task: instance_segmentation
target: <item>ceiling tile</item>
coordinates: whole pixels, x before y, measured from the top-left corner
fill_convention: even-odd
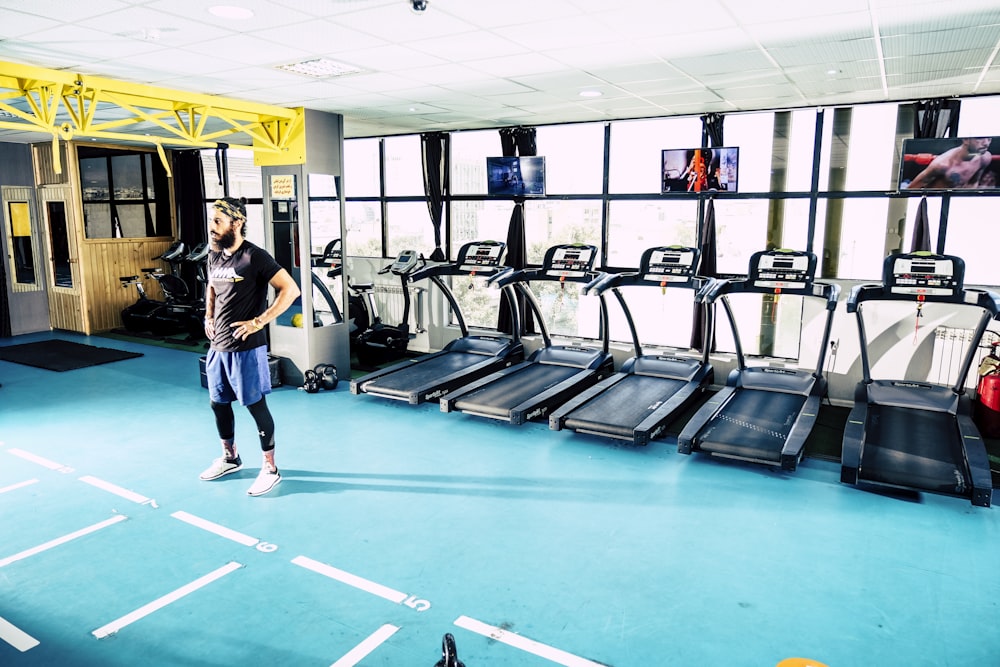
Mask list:
[[[697,77],[713,74],[725,74],[750,70],[759,70],[774,67],[760,50],[755,49],[726,53],[720,53],[698,57],[680,57],[671,59],[670,63],[682,71],[692,76]]]

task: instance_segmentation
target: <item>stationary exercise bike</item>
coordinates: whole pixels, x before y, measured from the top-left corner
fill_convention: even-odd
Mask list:
[[[374,284],[355,284],[350,287],[357,295],[366,297],[371,319],[368,327],[358,335],[352,343],[359,362],[364,366],[373,366],[400,358],[405,354],[410,338],[409,318],[411,303],[408,281],[409,275],[427,263],[422,255],[412,250],[403,250],[392,263],[379,270],[377,274],[382,275],[390,272],[400,279],[404,307],[399,325],[384,324],[380,316],[373,296]]]
[[[181,257],[168,260],[171,264],[172,270],[170,274],[155,272],[150,276],[157,280],[165,296],[164,306],[154,312],[151,318],[151,329],[154,334],[169,335],[185,332],[193,339],[199,339],[204,337],[203,323],[205,310],[204,291],[207,283],[206,262],[209,250],[209,243],[201,243],[190,252]],[[196,283],[193,290],[182,276],[182,268],[184,264],[194,265],[196,274]]]
[[[197,266],[197,280],[203,285],[207,281],[204,264],[208,251],[208,244],[201,244],[188,254],[184,242],[177,240],[156,259],[168,262],[172,268],[171,273],[167,274],[157,267],[143,268],[143,273],[147,279],[156,279],[164,294],[164,300],[150,299],[139,276],[120,276],[122,287],[136,286],[139,296],[136,302],[121,311],[122,325],[129,331],[164,336],[185,332],[192,337],[203,337],[202,321],[204,316],[204,288],[191,290],[181,276],[181,264],[192,263]]]

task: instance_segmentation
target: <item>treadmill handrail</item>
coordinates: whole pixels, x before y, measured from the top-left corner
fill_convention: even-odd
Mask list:
[[[591,270],[584,272],[579,276],[563,276],[551,275],[545,267],[516,269],[510,273],[505,273],[501,276],[496,276],[493,282],[501,287],[517,282],[527,283],[533,281],[592,283],[602,272]]]
[[[437,276],[459,276],[476,274],[485,277],[492,277],[501,272],[506,267],[492,266],[486,265],[473,268],[465,268],[471,265],[461,265],[450,263],[445,264],[429,265],[411,273],[408,279],[411,283]]]
[[[963,288],[948,295],[932,294],[922,294],[920,301],[927,303],[941,303],[976,306],[985,310],[996,320],[1000,314],[1000,295],[989,290],[976,288]],[[918,295],[910,293],[898,293],[886,288],[884,284],[862,284],[856,285],[852,288],[847,300],[847,312],[855,312],[861,303],[874,300],[918,302]]]
[[[487,285],[490,286],[496,285],[497,281],[506,276],[514,272],[516,270],[512,267],[502,267],[497,273],[487,278]]]
[[[605,272],[599,272],[596,277],[581,288],[581,294],[585,295],[589,294],[592,290],[596,290],[600,284],[608,279],[609,275]]]
[[[841,289],[838,284],[815,281],[805,288],[793,288],[789,287],[777,289],[770,286],[757,286],[747,279],[724,279],[705,293],[705,301],[710,303],[725,294],[747,293],[793,295],[823,298],[827,301],[827,309],[834,310],[838,301]]]

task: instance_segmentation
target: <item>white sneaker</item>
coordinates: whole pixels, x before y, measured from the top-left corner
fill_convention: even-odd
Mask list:
[[[199,475],[200,479],[204,481],[209,481],[217,479],[223,476],[237,471],[242,469],[242,462],[238,454],[233,460],[225,457],[221,457],[214,460],[211,466],[210,466]]]
[[[256,479],[247,492],[249,496],[258,496],[266,494],[275,488],[281,480],[281,476],[277,469],[271,471],[265,464]]]

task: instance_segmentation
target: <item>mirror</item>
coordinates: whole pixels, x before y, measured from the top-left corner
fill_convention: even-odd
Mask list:
[[[313,291],[312,298],[314,326],[326,326],[343,322],[343,245],[340,229],[340,206],[337,194],[337,185],[335,176],[323,174],[308,174],[308,193],[310,233],[310,249]]]

